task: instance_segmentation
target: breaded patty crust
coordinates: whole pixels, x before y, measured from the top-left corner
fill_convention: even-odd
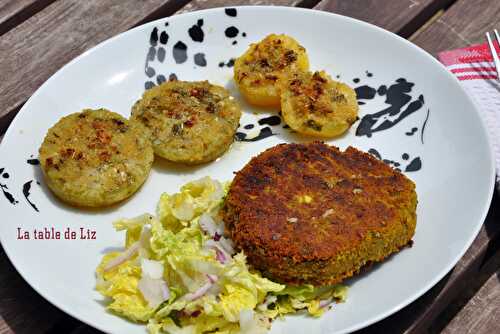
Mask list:
[[[93,110],[87,109],[80,112],[71,114],[60,119],[48,132],[39,150],[40,164],[48,187],[62,200],[76,206],[97,207],[109,205],[120,201],[132,195],[143,183],[149,174],[154,156],[151,144],[141,131],[129,123],[127,119],[116,113],[103,109]]]
[[[337,148],[318,141],[307,144],[281,144],[267,150],[255,157],[235,176],[226,199],[223,214],[227,232],[235,243],[237,249],[244,251],[250,264],[272,279],[289,284],[303,284],[326,285],[340,282],[356,273],[365,265],[380,261],[410,243],[416,227],[416,215],[417,197],[414,183],[405,176],[368,154],[351,147],[342,152]]]
[[[214,160],[225,152],[232,143],[241,115],[240,106],[224,87],[211,84],[207,81],[190,82],[180,81],[169,81],[145,91],[140,100],[136,102],[132,109],[131,121],[141,126],[152,142],[155,154],[173,162],[178,162],[186,164],[199,164]]]

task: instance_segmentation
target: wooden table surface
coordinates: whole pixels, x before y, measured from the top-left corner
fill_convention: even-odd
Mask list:
[[[259,4],[305,7],[346,15],[377,25],[408,39],[433,55],[440,51],[484,42],[484,32],[500,27],[500,0],[253,0],[249,1],[207,0],[0,0],[0,121],[0,140],[16,113],[39,86],[61,67],[75,57],[104,40],[138,25],[159,18],[185,12],[214,7]],[[488,217],[474,243],[453,270],[434,287],[419,299],[390,317],[358,332],[361,333],[500,333],[500,241],[500,197],[495,193]],[[20,276],[0,249],[0,333],[22,333],[39,334],[63,333],[78,334],[99,332],[65,314],[44,300]]]

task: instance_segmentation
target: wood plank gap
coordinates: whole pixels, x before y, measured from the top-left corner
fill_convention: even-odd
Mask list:
[[[490,248],[500,240],[500,227],[498,223],[500,220],[500,212],[493,204],[490,208],[484,224],[476,239],[479,240],[487,238],[487,242],[481,242],[479,248],[473,243],[454,269],[451,273],[450,280],[444,288],[435,298],[432,304],[428,303],[425,311],[420,314],[417,321],[414,321],[406,333],[421,333],[428,330],[434,323],[438,322],[440,318],[448,307],[462,296],[464,291],[471,287],[473,287],[476,281],[481,281],[482,273],[485,272],[487,277],[483,278],[483,282],[488,278],[488,271],[492,273],[490,258],[486,258],[491,254]],[[492,203],[498,203],[500,194],[496,189],[492,199]]]
[[[415,334],[426,333],[429,327],[435,323],[440,315],[452,302],[458,298],[465,289],[470,286],[485,265],[483,265],[487,254],[491,254],[491,250],[488,250],[487,245],[492,245],[500,240],[500,211],[493,206],[491,206],[484,224],[472,245],[450,273],[426,293],[415,301],[397,313],[377,323],[355,333],[358,334],[396,333]],[[500,199],[500,194],[496,191],[491,203],[497,203]]]
[[[429,334],[436,334],[440,333],[447,328],[450,323],[458,321],[456,318],[475,296],[479,292],[489,279],[500,267],[500,236],[497,236],[496,238],[490,241],[490,246],[486,251],[485,258],[478,274],[474,276],[474,279],[469,283],[461,294],[451,302],[451,304],[439,314],[434,322],[429,328]]]
[[[14,118],[17,114],[24,104],[24,102],[16,106],[8,113],[3,117],[0,117],[0,135],[4,135],[7,129],[11,123]]]
[[[347,16],[376,25],[406,38],[416,31],[438,11],[452,4],[455,0],[414,0],[400,1],[362,0],[349,1],[341,0],[321,0],[314,8]]]
[[[498,306],[500,301],[500,252],[498,252],[491,259],[488,264],[490,271],[488,276],[478,291],[467,302],[459,311],[456,315],[446,327],[435,329],[440,331],[435,333],[483,333],[498,333],[500,330],[500,324],[498,321],[500,313]]]
[[[56,1],[57,0],[37,0],[26,6],[22,8],[17,12],[13,14],[4,21],[0,23],[0,36],[2,35],[23,22],[40,11],[44,9]]]
[[[302,0],[296,4],[296,7],[305,8],[309,8],[309,9],[314,7],[322,0]]]
[[[148,22],[150,22],[158,19],[167,17],[177,13],[178,11],[186,5],[192,1],[190,0],[178,0],[171,2],[169,2],[160,7],[142,20],[133,26],[135,27],[139,26]]]
[[[445,10],[444,9],[440,9],[442,10],[437,11],[431,18],[408,38],[410,40],[411,40],[415,38],[423,31],[424,31],[431,25],[435,22],[444,14]]]
[[[31,333],[43,333],[47,330],[52,327],[54,323],[68,316],[67,315],[45,300],[29,286],[20,276],[8,259],[1,245],[0,246],[0,277],[1,282],[0,287],[1,304],[0,302],[0,334]]]
[[[484,33],[500,26],[500,1],[496,0],[478,0],[474,1],[464,0],[458,0],[451,6],[431,25],[416,36],[411,38],[412,42],[421,47],[431,54],[436,55],[442,51],[465,47],[473,44],[486,42]]]
[[[172,15],[191,1],[187,0],[177,0],[175,1],[164,1],[164,3],[145,15],[144,17],[140,17],[137,21],[131,22],[130,26],[124,28],[126,30],[144,23],[160,18]],[[27,30],[24,26],[32,20],[38,23],[37,20],[44,20],[44,13],[47,12],[46,16],[55,15],[50,11],[59,11],[59,15],[63,15],[62,10],[73,10],[77,6],[88,7],[91,5],[76,2],[56,1],[51,6],[47,6],[45,10],[40,12],[22,25],[18,25],[15,29],[2,36],[3,42],[7,44],[5,41],[12,37],[12,35],[17,29],[22,30],[22,29]],[[14,104],[4,106],[6,110],[0,111],[0,134],[4,133],[12,120],[19,111],[26,100],[21,100]],[[90,39],[85,41],[90,47],[92,47]],[[72,54],[68,59],[68,60],[74,57]],[[95,44],[101,41],[98,40]]]
[[[397,33],[401,36],[405,38],[409,37],[422,27],[427,22],[439,11],[446,8],[450,7],[456,0],[438,0],[434,1],[400,29]]]
[[[266,5],[275,6],[296,6],[305,0],[234,0],[230,2],[226,0],[193,0],[180,10],[177,14],[212,8],[228,7],[243,6],[250,6],[257,5],[262,6]]]

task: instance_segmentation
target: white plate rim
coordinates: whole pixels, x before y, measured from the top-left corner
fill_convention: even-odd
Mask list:
[[[239,9],[250,8],[259,10],[296,11],[312,12],[316,15],[332,16],[349,24],[358,24],[389,35],[393,38],[405,44],[414,51],[441,67],[441,72],[450,78],[458,89],[462,92],[475,108],[471,110],[479,120],[487,141],[490,161],[489,172],[490,185],[487,198],[489,198],[482,209],[481,217],[471,236],[465,243],[463,248],[448,265],[443,268],[429,283],[394,307],[371,318],[343,330],[337,333],[349,333],[366,327],[388,317],[410,304],[423,295],[438,283],[458,262],[469,248],[477,236],[484,222],[490,207],[495,186],[495,164],[492,143],[487,133],[486,123],[479,113],[479,108],[473,99],[468,95],[455,76],[451,73],[435,58],[422,48],[394,33],[370,23],[346,16],[329,12],[314,9],[282,6],[249,5],[229,6],[212,8],[183,13],[165,17],[143,24],[123,32],[103,41],[79,55],[61,67],[44,82],[28,99],[13,119],[4,135],[2,142],[9,138],[15,127],[18,116],[40,92],[44,86],[61,75],[64,69],[74,65],[87,56],[105,46],[140,30],[144,30],[169,18],[180,16],[193,16],[218,11],[225,8],[234,8]],[[104,332],[107,332],[98,325],[92,324],[90,320],[82,319],[77,313],[53,300],[50,296],[42,292],[39,284],[33,283],[17,265],[13,260],[13,255],[3,245],[2,237],[0,234],[0,242],[8,259],[26,283],[30,285],[35,291],[47,301],[67,314],[92,327]]]

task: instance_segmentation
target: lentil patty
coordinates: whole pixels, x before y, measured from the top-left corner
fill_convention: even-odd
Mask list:
[[[62,118],[49,130],[39,150],[40,163],[48,187],[61,199],[71,204],[79,206],[98,207],[112,204],[131,196],[143,183],[149,174],[154,157],[151,144],[141,131],[129,123],[127,119],[113,112],[103,109],[96,110],[86,109],[81,112],[75,113]]]
[[[340,282],[356,273],[365,265],[382,260],[411,242],[415,230],[417,198],[414,183],[402,174],[370,155],[351,147],[342,152],[335,147],[318,142],[306,144],[281,144],[267,150],[251,160],[235,177],[229,191],[223,211],[226,228],[237,248],[244,251],[250,264],[272,279],[289,284],[303,284],[326,285]]]

